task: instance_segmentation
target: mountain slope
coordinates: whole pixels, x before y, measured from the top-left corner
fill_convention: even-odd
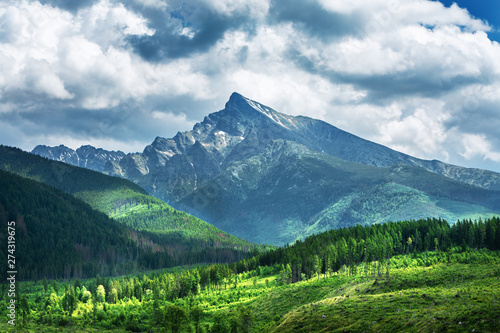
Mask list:
[[[138,195],[147,195],[147,191],[125,179],[121,179],[116,177],[110,177],[101,173],[82,168],[78,168],[61,162],[54,161],[27,153],[19,149],[0,145],[0,169],[13,172],[22,176],[42,182],[71,194],[76,194],[83,191],[127,191],[135,193]]]
[[[0,220],[2,227],[0,239],[7,239],[7,222],[15,221],[15,255],[20,279],[63,278],[93,276],[97,274],[106,275],[131,272],[137,265],[141,250],[129,236],[129,230],[123,225],[94,210],[88,205],[68,194],[41,183],[0,170]]]
[[[178,207],[211,222],[216,226],[238,236],[257,242],[276,244],[284,244],[321,231],[358,224],[372,224],[408,218],[442,217],[454,222],[458,219],[491,216],[500,211],[500,193],[468,185],[415,167],[405,165],[383,168],[344,161],[293,142],[277,140],[269,144],[263,153],[232,165],[214,179],[179,201]]]
[[[155,251],[165,252],[167,258],[151,257],[149,262],[143,264],[149,267],[162,267],[162,263],[166,265],[200,262],[230,262],[248,255],[255,246],[249,242],[235,237],[209,224],[183,212],[177,211],[160,200],[149,195],[140,187],[127,180],[116,177],[112,177],[93,171],[50,160],[24,152],[15,148],[0,146],[0,168],[44,183],[71,194],[89,204],[95,209],[104,213],[131,228],[135,233],[130,236],[147,248],[154,246]]]
[[[180,132],[170,139],[158,137],[140,153],[129,154],[119,160],[108,161],[102,172],[131,180],[155,196],[177,208],[188,211],[225,230],[254,241],[269,241],[275,244],[281,244],[314,232],[357,223],[376,223],[394,219],[407,219],[431,216],[448,218],[451,222],[457,218],[476,217],[480,214],[489,215],[499,211],[500,174],[485,170],[461,168],[436,161],[421,160],[355,136],[319,120],[301,116],[285,115],[234,92],[223,110],[210,114],[190,131]]]
[[[248,256],[247,252],[233,249],[236,245],[245,246],[247,242],[234,242],[235,237],[227,235],[225,244],[220,235],[206,234],[192,234],[187,227],[200,231],[207,228],[207,223],[197,220],[189,220],[187,214],[174,211],[173,228],[179,229],[175,232],[164,230],[155,232],[138,230],[129,227],[93,209],[89,205],[69,194],[42,183],[0,170],[0,223],[3,227],[0,233],[0,238],[6,242],[8,236],[14,236],[15,252],[8,252],[14,256],[19,280],[49,278],[86,278],[91,277],[129,274],[148,269],[154,269],[204,262],[231,262]],[[7,267],[7,246],[0,252],[5,267]],[[3,270],[0,275],[5,281],[7,272]],[[12,229],[6,228],[9,222]]]
[[[146,147],[142,153],[129,154],[123,157],[115,157],[112,152],[102,151],[101,156],[109,162],[104,165],[101,163],[97,171],[120,176],[137,181],[150,192],[167,201],[180,199],[186,192],[194,189],[198,183],[217,174],[234,161],[241,160],[260,153],[269,142],[276,139],[293,141],[315,150],[349,161],[370,165],[385,167],[401,164],[412,165],[462,182],[489,189],[500,190],[500,174],[486,170],[465,168],[448,164],[435,160],[431,161],[418,159],[353,135],[322,121],[302,116],[290,116],[276,111],[264,105],[246,98],[237,93],[233,93],[223,110],[210,114],[190,131],[179,133],[171,139],[157,137],[152,144]],[[74,156],[80,150],[97,150],[89,146],[83,146],[75,152],[65,147],[54,147],[38,146],[31,152],[45,157],[76,165],[78,160]],[[182,175],[183,182],[171,180],[170,174],[179,174],[180,169],[186,169]],[[177,190],[161,189],[162,184],[166,181]],[[151,185],[157,185],[155,190]]]

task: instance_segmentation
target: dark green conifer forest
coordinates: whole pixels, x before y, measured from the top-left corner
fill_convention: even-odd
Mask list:
[[[135,227],[108,217],[77,198],[47,185],[0,170],[0,220],[2,227],[0,238],[7,240],[7,222],[15,221],[17,230],[16,235],[17,260],[22,263],[23,269],[19,271],[18,279],[26,280],[65,278],[82,278],[95,277],[98,273],[102,276],[114,276],[149,269],[155,269],[195,263],[226,263],[250,256],[250,252],[256,249],[248,243],[233,237],[220,241],[216,231],[208,229],[206,223],[186,214],[170,209],[163,210],[164,221],[183,221],[168,227],[183,229],[183,233],[161,230]],[[1,247],[0,251],[5,268],[7,258],[6,247]],[[185,226],[191,223],[199,228],[192,228],[193,233]],[[5,280],[6,271],[2,269],[1,276]]]
[[[177,211],[162,201],[147,194],[142,188],[127,180],[76,167],[30,154],[19,149],[0,145],[0,170],[7,170],[0,174],[4,186],[0,196],[1,223],[18,220],[23,231],[17,244],[27,250],[21,253],[29,258],[29,270],[22,270],[21,279],[92,277],[96,275],[109,276],[152,269],[199,263],[228,263],[250,256],[256,251],[262,251],[267,246],[258,246],[224,232],[201,220],[183,212]],[[59,250],[54,257],[46,254],[55,249]],[[63,256],[62,260],[58,260],[57,256]]]

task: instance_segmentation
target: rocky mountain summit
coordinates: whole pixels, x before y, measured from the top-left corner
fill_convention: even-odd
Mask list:
[[[325,122],[307,117],[286,115],[234,92],[223,110],[208,115],[190,131],[178,132],[172,139],[158,137],[140,153],[124,154],[120,152],[109,152],[86,146],[73,151],[63,146],[53,148],[38,146],[33,152],[46,157],[85,167],[132,180],[152,194],[178,208],[188,211],[229,232],[252,241],[282,244],[322,230],[360,223],[379,223],[394,219],[406,219],[432,216],[453,219],[500,211],[500,174],[485,170],[463,168],[438,161],[422,160],[363,139],[335,127]]]

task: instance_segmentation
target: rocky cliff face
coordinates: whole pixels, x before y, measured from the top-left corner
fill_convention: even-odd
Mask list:
[[[54,160],[65,162],[65,163],[78,166],[79,164],[79,158],[75,150],[72,149],[63,145],[60,145],[55,147],[51,147],[43,145],[38,145],[33,149],[31,153]]]
[[[173,138],[158,137],[140,153],[125,155],[119,152],[108,152],[88,146],[79,148],[76,152],[63,146],[51,148],[39,146],[33,152],[46,157],[85,167],[132,180],[160,199],[205,219],[223,229],[250,240],[278,244],[327,228],[350,225],[354,223],[373,223],[396,219],[436,216],[453,219],[480,212],[489,214],[497,210],[497,193],[500,189],[500,174],[484,170],[462,168],[437,161],[421,160],[350,134],[322,121],[306,117],[286,115],[234,92],[223,110],[208,115],[190,131],[177,133]],[[466,203],[461,214],[454,206],[458,202]],[[491,194],[492,202],[485,193]],[[399,205],[389,204],[391,200]]]
[[[64,162],[76,166],[87,168],[96,171],[103,172],[107,163],[110,162],[117,162],[127,155],[120,151],[108,151],[88,145],[79,147],[76,151],[63,145],[55,147],[50,147],[43,145],[39,145],[33,149],[31,153],[54,160]]]

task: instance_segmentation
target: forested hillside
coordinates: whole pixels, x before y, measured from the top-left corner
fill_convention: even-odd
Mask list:
[[[267,246],[257,246],[249,242],[231,235],[197,218],[174,209],[162,201],[146,193],[142,188],[127,180],[103,174],[30,154],[16,148],[0,146],[0,168],[47,184],[71,194],[87,203],[93,208],[126,225],[131,229],[130,237],[140,245],[153,249],[153,253],[143,255],[141,263],[145,268],[154,269],[182,264],[224,262],[232,262],[248,256],[255,250],[264,250]]]
[[[368,226],[358,226],[329,231],[306,238],[303,242],[299,241],[292,246],[287,246],[266,252],[254,258],[250,261],[264,265],[282,264],[287,267],[291,281],[300,281],[303,277],[307,278],[321,271],[333,272],[345,267],[355,271],[357,266],[362,262],[377,262],[381,264],[388,261],[392,256],[413,253],[422,253],[428,251],[433,251],[447,253],[462,252],[472,249],[487,249],[493,251],[500,250],[500,220],[497,216],[490,219],[474,221],[469,220],[459,221],[451,226],[447,221],[439,219],[429,219],[413,221],[393,222]],[[248,269],[256,269],[255,265],[250,265]]]
[[[369,227],[354,227],[331,231],[309,237],[304,241],[227,265],[207,265],[189,269],[179,268],[111,279],[98,277],[94,279],[57,282],[42,281],[23,283],[19,324],[29,331],[72,331],[193,332],[353,332],[394,330],[408,332],[422,331],[495,332],[500,329],[498,295],[500,268],[500,219],[493,218],[482,221],[461,221],[450,227],[446,221],[432,219],[391,223]]]
[[[105,276],[115,276],[150,269],[155,269],[195,263],[229,263],[249,256],[259,249],[249,243],[213,230],[206,223],[184,213],[171,209],[157,212],[158,216],[171,223],[172,230],[149,231],[145,229],[129,227],[93,209],[89,205],[75,197],[47,185],[0,170],[0,221],[3,226],[0,232],[0,239],[7,240],[7,222],[16,221],[16,248],[21,269],[19,275],[19,279],[63,278]],[[7,259],[6,248],[1,248],[0,252],[4,261]],[[7,273],[3,270],[2,277]]]
[[[72,166],[64,163],[51,160],[25,152],[17,148],[0,145],[0,169],[12,172],[27,178],[29,178],[39,181],[68,193],[73,194],[89,191],[95,191],[105,193],[111,191],[119,191],[140,194],[148,194],[145,190],[131,182],[117,177],[112,177],[87,169]],[[94,207],[103,210],[105,206],[99,207]]]
[[[65,277],[90,277],[99,274],[105,276],[145,269],[154,269],[194,263],[229,263],[249,256],[256,251],[265,249],[226,233],[188,214],[175,210],[158,199],[148,195],[144,190],[127,180],[108,176],[89,170],[71,166],[27,153],[15,148],[0,146],[0,169],[9,170],[30,180],[21,180],[10,173],[2,172],[3,181],[10,185],[2,188],[3,212],[8,212],[9,216],[2,215],[2,221],[21,219],[20,226],[24,225],[22,218],[30,226],[27,240],[26,256],[36,255],[43,259],[30,258],[28,267],[19,278],[26,279]],[[43,186],[35,181],[50,185],[73,195],[64,194],[64,200],[58,205],[61,192],[48,186]],[[86,215],[79,214],[72,205],[85,206]],[[54,247],[61,250],[53,256],[49,254]],[[33,189],[43,188],[46,193],[58,193],[47,195]],[[127,251],[118,255],[122,245]],[[112,220],[91,208],[107,214]],[[80,240],[85,234],[90,239]],[[107,256],[112,256],[112,261],[106,261]],[[102,265],[96,266],[102,256]],[[68,197],[74,204],[67,204]],[[90,207],[77,199],[87,202]],[[115,244],[118,240],[125,243]],[[113,230],[104,229],[112,226]]]
[[[20,279],[58,278],[83,277],[92,277],[98,275],[115,275],[130,272],[138,268],[137,261],[144,252],[129,236],[129,230],[123,225],[94,210],[87,204],[68,194],[43,184],[0,170],[0,220],[2,227],[0,231],[0,239],[7,240],[7,222],[16,221],[15,246]],[[6,262],[7,254],[7,246],[0,248],[2,262]],[[2,279],[7,271],[2,270]]]

